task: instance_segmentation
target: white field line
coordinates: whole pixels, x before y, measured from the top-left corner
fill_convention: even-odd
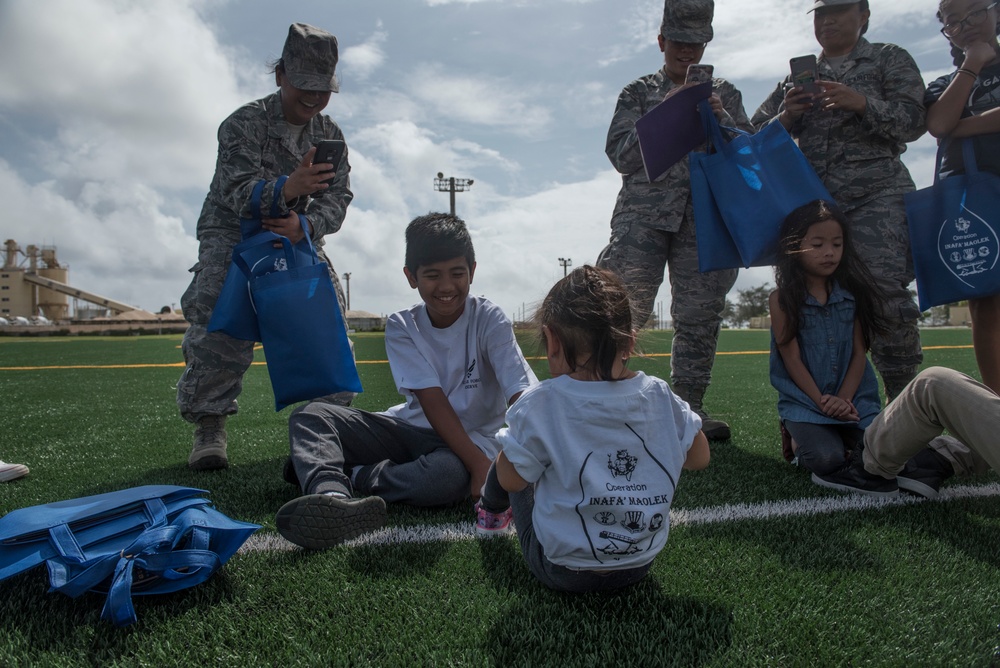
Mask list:
[[[754,504],[737,504],[691,509],[671,510],[670,515],[670,527],[700,525],[744,521],[760,521],[777,518],[845,512],[973,498],[1000,496],[1000,482],[974,486],[953,486],[945,488],[936,500],[930,501],[906,494],[888,498],[877,498],[856,494],[848,494],[841,497],[822,497]],[[344,543],[345,547],[383,546],[395,544],[441,542],[472,540],[476,538],[472,515],[466,523],[385,528]],[[239,553],[258,552],[289,551],[300,549],[277,534],[269,532],[252,536],[240,549]]]

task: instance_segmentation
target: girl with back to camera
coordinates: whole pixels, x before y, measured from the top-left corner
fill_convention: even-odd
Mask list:
[[[881,410],[878,384],[866,354],[875,335],[885,332],[886,325],[882,315],[885,297],[852,246],[847,219],[835,204],[818,200],[798,208],[786,217],[782,227],[778,261],[775,270],[777,288],[770,296],[771,333],[770,379],[779,394],[778,411],[783,427],[790,433],[799,465],[820,476],[834,471],[847,464],[847,452],[862,444],[863,431]]]
[[[477,509],[477,532],[488,535],[508,532],[513,518],[523,555],[532,574],[550,589],[574,592],[609,590],[631,585],[644,577],[667,540],[670,504],[682,469],[704,469],[710,461],[709,447],[697,414],[672,392],[665,381],[626,368],[635,344],[629,296],[623,283],[611,271],[582,265],[552,287],[537,314],[552,378],[527,390],[507,412],[507,426],[497,434],[502,450],[491,467]]]
[[[953,73],[940,77],[929,85],[925,94],[928,131],[942,142],[945,151],[941,164],[941,178],[964,172],[961,140],[968,138],[973,142],[978,170],[1000,175],[1000,47],[997,36],[1000,31],[998,5],[990,0],[943,0],[936,15],[943,24],[941,31],[950,41],[953,60],[958,69]],[[1000,395],[1000,293],[968,301],[973,324],[973,342],[976,359],[984,384]]]

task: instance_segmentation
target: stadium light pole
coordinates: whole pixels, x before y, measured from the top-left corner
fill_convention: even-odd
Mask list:
[[[351,272],[346,272],[342,274],[346,282],[346,302],[347,310],[350,310],[350,284]]]
[[[559,258],[558,261],[564,269],[564,277],[566,277],[568,273],[568,266],[572,266],[572,262],[571,258]]]
[[[442,172],[438,172],[434,182],[435,191],[450,192],[450,211],[451,215],[455,215],[456,211],[455,202],[455,192],[464,192],[471,188],[474,182],[473,179],[458,178],[452,177],[445,178]]]

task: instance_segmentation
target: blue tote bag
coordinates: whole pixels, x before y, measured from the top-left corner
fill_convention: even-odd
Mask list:
[[[692,152],[689,157],[689,169],[692,204],[694,212],[699,272],[738,268],[743,265],[742,259],[713,196],[703,165],[709,153]]]
[[[277,411],[291,404],[345,391],[360,393],[362,389],[346,330],[345,323],[327,265],[318,258],[308,233],[304,238],[310,253],[297,251],[287,238],[281,237],[284,269],[254,276],[250,279],[250,287],[259,326]],[[252,254],[245,252],[235,258],[245,273],[250,274]]]
[[[266,181],[260,179],[251,193],[251,218],[240,220],[242,241],[233,248],[233,258],[207,328],[208,332],[221,331],[235,338],[250,341],[262,341],[250,291],[249,281],[254,272],[261,274],[278,269],[284,261],[284,251],[274,246],[282,240],[279,235],[262,230],[261,198]],[[287,176],[283,175],[275,181],[270,217],[278,217],[277,203]],[[252,268],[248,274],[234,259],[241,255],[247,256],[246,265]],[[308,247],[301,242],[295,246],[297,251],[308,255]]]
[[[937,305],[1000,293],[1000,237],[1000,176],[977,169],[972,141],[964,138],[962,145],[965,173],[940,180],[939,175],[944,146],[939,147],[936,163],[934,185],[904,195],[916,279],[919,305],[922,311]]]
[[[204,490],[166,485],[150,485],[15,510],[0,518],[0,581],[46,563],[49,572],[51,589],[75,598],[90,590],[108,595],[101,616],[120,627],[137,621],[131,596],[170,593],[203,583],[223,565],[260,526],[233,520],[212,508]]]
[[[785,217],[795,209],[814,200],[833,201],[828,191],[785,129],[778,123],[770,123],[754,135],[735,128],[725,128],[734,138],[726,140],[709,104],[706,100],[698,105],[714,153],[693,153],[691,159],[703,173],[732,243],[739,252],[740,264],[721,268],[729,268],[773,265],[776,260],[781,226]],[[731,255],[730,242],[723,239],[717,254],[711,241],[705,251],[721,258]],[[702,223],[698,216],[712,223],[712,215],[703,205],[695,210],[696,227]]]

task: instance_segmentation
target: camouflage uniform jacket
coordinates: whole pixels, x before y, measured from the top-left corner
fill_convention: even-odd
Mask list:
[[[642,160],[635,124],[638,119],[662,101],[668,92],[678,86],[669,79],[664,66],[660,71],[640,78],[627,85],[620,94],[607,138],[606,153],[616,170],[621,173],[623,183],[612,215],[612,226],[624,219],[645,224],[651,228],[674,232],[678,230],[685,213],[690,194],[689,163],[686,156],[651,184],[647,178]],[[741,93],[730,83],[716,77],[712,83],[729,117],[721,124],[749,131],[753,131],[743,106]]]
[[[270,212],[274,182],[279,176],[292,174],[309,148],[324,139],[344,139],[340,128],[326,115],[318,114],[306,125],[299,144],[291,136],[281,108],[280,93],[275,93],[240,107],[219,126],[218,137],[219,148],[216,170],[197,225],[198,240],[208,237],[223,237],[235,242],[240,240],[239,218],[250,218],[250,200],[253,187],[261,179],[267,180],[262,196],[261,211]],[[334,182],[327,190],[310,197],[300,197],[289,206],[280,198],[278,209],[283,216],[291,209],[306,216],[311,228],[311,236],[318,245],[322,245],[322,236],[339,231],[353,195],[349,187],[349,166],[346,150]]]
[[[792,127],[791,134],[839,205],[847,212],[879,197],[901,194],[915,189],[912,180],[900,157],[907,143],[917,139],[925,132],[925,113],[921,75],[912,57],[904,49],[892,44],[872,44],[861,37],[843,64],[843,72],[838,76],[822,56],[817,60],[820,80],[836,81],[850,87],[867,98],[867,107],[863,115],[841,110],[829,112],[807,111]],[[776,120],[784,108],[785,85],[791,80],[788,76],[754,114],[753,123],[758,128]]]

